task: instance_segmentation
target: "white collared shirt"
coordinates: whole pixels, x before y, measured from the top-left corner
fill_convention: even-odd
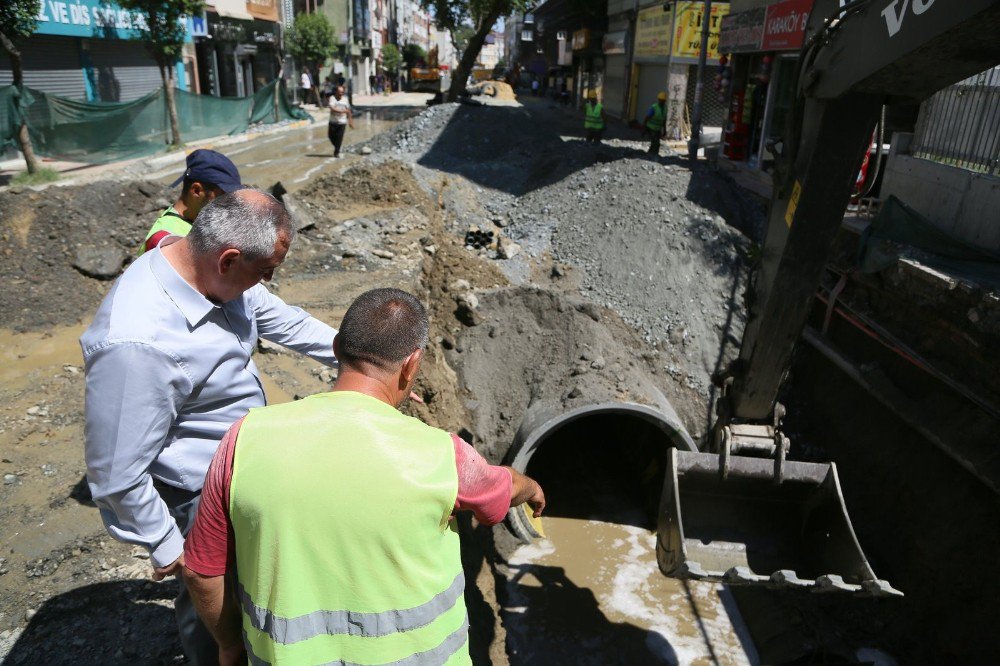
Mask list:
[[[259,336],[305,354],[326,365],[336,365],[331,345],[336,331],[298,308],[289,306],[259,283],[232,301],[219,305],[210,301],[181,277],[157,248],[136,260],[117,281],[101,304],[92,323],[80,339],[86,371],[86,460],[89,486],[109,533],[119,540],[148,547],[154,565],[165,566],[182,554],[183,538],[153,484],[154,479],[185,490],[200,491],[211,460],[225,431],[252,408],[266,404],[257,366],[251,357]]]

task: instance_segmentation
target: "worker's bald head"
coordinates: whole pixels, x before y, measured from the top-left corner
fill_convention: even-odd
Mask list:
[[[341,323],[337,338],[337,356],[341,364],[366,374],[371,368],[383,373],[397,371],[403,362],[414,352],[425,348],[428,340],[429,323],[425,308],[417,298],[407,292],[393,288],[377,288],[361,294],[350,306]]]
[[[195,252],[199,254],[212,254],[231,248],[237,249],[248,260],[255,260],[271,256],[280,235],[290,244],[295,232],[290,215],[282,204],[269,194],[254,188],[244,188],[215,198],[201,210],[188,237]]]

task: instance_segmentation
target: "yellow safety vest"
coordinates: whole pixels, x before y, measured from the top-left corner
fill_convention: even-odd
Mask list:
[[[153,235],[162,231],[168,231],[171,235],[186,236],[190,231],[193,225],[173,209],[173,206],[169,206],[153,224],[145,237],[137,252],[137,256],[141,256],[146,251],[145,244]]]
[[[458,535],[450,519],[459,489],[452,436],[403,414],[377,399],[355,392],[331,392],[288,403],[251,410],[240,429],[235,450],[230,495],[230,513],[236,544],[237,593],[242,609],[246,645],[251,664],[279,663],[302,664],[470,663],[467,644],[468,627]]]
[[[588,103],[585,106],[585,129],[604,129],[604,122],[601,117],[603,106],[599,103]]]
[[[659,132],[663,130],[666,121],[665,114],[665,108],[661,107],[659,103],[654,103],[650,109],[652,113],[651,117],[646,122],[646,127],[652,131]]]

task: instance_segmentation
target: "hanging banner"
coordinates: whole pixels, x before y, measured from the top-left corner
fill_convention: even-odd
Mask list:
[[[664,11],[663,6],[657,5],[639,11],[636,22],[636,31],[634,51],[634,57],[669,57],[671,20],[673,13],[669,11]]]
[[[813,0],[786,0],[767,7],[766,19],[762,44],[762,51],[798,50],[802,47],[807,23],[813,4]]]
[[[760,51],[766,19],[766,7],[761,7],[751,10],[728,15],[722,19],[719,44],[718,48],[719,52],[727,54],[736,53],[755,52]]]
[[[704,19],[704,2],[677,2],[676,17],[674,27],[673,62],[680,63],[696,64],[700,55],[702,34],[702,23]],[[720,55],[718,48],[721,31],[722,19],[729,15],[730,3],[717,3],[713,2],[709,22],[709,36],[707,62],[717,61]]]

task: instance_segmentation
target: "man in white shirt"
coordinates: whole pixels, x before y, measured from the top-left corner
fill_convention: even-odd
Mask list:
[[[339,159],[346,127],[354,128],[352,111],[349,103],[343,98],[345,89],[341,86],[337,86],[329,100],[328,105],[330,116],[328,128],[328,136],[334,148],[334,157]]]
[[[272,197],[257,190],[245,189],[218,196],[199,213],[198,222],[186,238],[169,238],[131,264],[102,303],[93,322],[81,338],[86,374],[86,458],[88,484],[109,533],[116,539],[144,547],[150,554],[154,580],[181,572],[184,536],[194,520],[206,471],[224,432],[251,409],[266,404],[260,376],[252,355],[260,337],[293,349],[329,367],[336,364],[332,343],[337,331],[300,309],[288,305],[262,285],[283,261],[296,231],[286,209]],[[215,664],[219,653],[183,589],[175,604],[182,645],[191,664]]]
[[[310,75],[307,70],[303,70],[300,77],[300,87],[302,91],[302,103],[305,104],[309,102],[309,98],[311,94],[312,84],[312,80]]]

